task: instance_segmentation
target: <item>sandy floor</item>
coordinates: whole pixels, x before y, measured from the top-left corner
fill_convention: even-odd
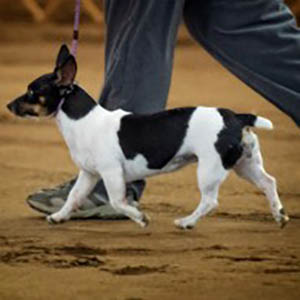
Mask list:
[[[38,189],[60,183],[76,173],[76,169],[70,159],[64,143],[52,121],[23,121],[10,116],[4,107],[6,103],[23,92],[30,81],[43,73],[51,71],[59,45],[44,38],[42,42],[30,32],[31,39],[24,39],[25,27],[20,31],[21,43],[6,34],[6,44],[1,43],[0,54],[0,82],[1,86],[0,113],[0,197],[0,299],[115,299],[119,300],[176,299],[300,299],[300,183],[299,152],[300,148],[299,129],[284,115],[228,73],[202,50],[196,47],[181,47],[177,49],[174,74],[170,95],[169,106],[206,105],[227,107],[242,112],[255,112],[272,119],[276,128],[273,132],[259,132],[266,169],[277,178],[281,197],[292,220],[284,230],[280,230],[272,219],[264,196],[253,187],[233,175],[222,185],[219,210],[212,216],[206,218],[191,232],[182,232],[173,227],[173,219],[185,215],[194,209],[199,199],[194,165],[174,174],[149,179],[147,189],[142,200],[142,207],[153,219],[148,229],[142,229],[130,221],[73,221],[57,226],[49,226],[41,215],[31,210],[24,201],[27,195]],[[103,48],[100,43],[84,41],[80,44],[78,81],[96,98],[103,78]]]

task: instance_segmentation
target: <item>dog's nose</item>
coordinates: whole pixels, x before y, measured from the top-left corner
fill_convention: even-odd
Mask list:
[[[11,112],[15,112],[16,107],[14,102],[9,102],[11,103],[7,104],[7,107]]]

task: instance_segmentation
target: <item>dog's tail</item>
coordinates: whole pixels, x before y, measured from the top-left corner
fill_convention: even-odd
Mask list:
[[[261,128],[269,130],[271,130],[273,129],[273,125],[271,121],[265,118],[251,114],[236,114],[236,117],[241,121],[244,126],[248,126],[252,127]]]

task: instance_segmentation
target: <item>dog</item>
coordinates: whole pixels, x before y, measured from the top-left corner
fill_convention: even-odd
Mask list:
[[[97,103],[80,87],[74,82],[77,70],[76,60],[70,53],[66,45],[62,45],[58,54],[54,71],[38,78],[29,85],[26,93],[7,105],[8,109],[16,115],[22,117],[41,117],[46,116],[55,118],[73,160],[80,170],[78,178],[62,208],[57,212],[47,216],[47,222],[57,224],[68,220],[72,211],[80,207],[99,179],[103,179],[112,206],[116,211],[125,215],[143,227],[149,223],[149,218],[136,207],[127,203],[125,195],[125,184],[146,177],[174,171],[194,162],[198,162],[197,174],[201,200],[197,208],[188,216],[175,220],[175,225],[182,229],[192,229],[200,219],[216,208],[218,204],[218,189],[227,176],[230,170],[234,170],[236,174],[257,186],[267,196],[274,219],[283,228],[289,220],[278,195],[275,179],[264,170],[262,157],[257,136],[252,132],[251,127],[272,129],[273,125],[268,119],[250,114],[238,114],[228,109],[207,107],[196,107],[178,108],[151,114],[135,114],[119,109],[112,111],[107,110]]]

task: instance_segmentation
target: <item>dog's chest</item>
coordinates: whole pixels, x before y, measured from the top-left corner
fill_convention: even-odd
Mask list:
[[[64,113],[60,113],[57,119],[58,126],[61,132],[68,147],[73,161],[79,168],[93,173],[96,172],[96,163],[93,151],[96,141],[93,133],[94,131],[93,120],[92,122],[91,118],[86,117],[80,120],[73,120],[68,118]]]

